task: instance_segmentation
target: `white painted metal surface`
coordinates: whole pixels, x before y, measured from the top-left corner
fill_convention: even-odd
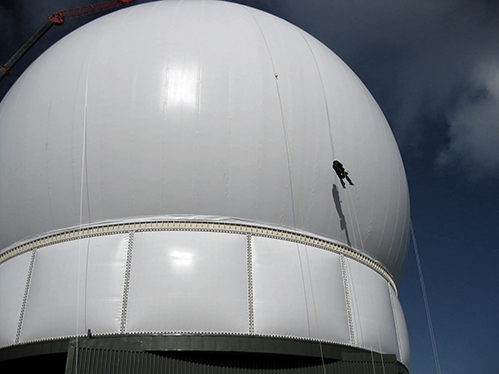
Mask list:
[[[0,320],[0,347],[16,343],[16,338],[20,317],[22,311],[26,285],[28,277],[31,260],[31,253],[27,253],[13,258],[6,263],[0,264],[0,314],[2,317]]]
[[[86,258],[85,254],[89,239],[57,244],[36,252],[35,265],[32,273],[29,291],[27,295],[26,307],[23,319],[20,342],[37,340],[72,335],[85,334],[85,318],[86,314],[85,291]]]
[[[399,353],[397,356],[400,361],[404,362],[406,366],[410,367],[410,345],[408,331],[406,322],[402,307],[398,298],[394,296],[392,291],[392,299],[394,310],[394,315],[396,319],[396,323],[398,336],[399,346]]]
[[[121,10],[90,23],[62,39],[37,60],[16,83],[0,105],[0,247],[56,229],[77,225],[80,221],[82,159],[85,163],[83,223],[137,216],[165,214],[203,214],[238,218],[295,228],[339,240],[383,263],[398,281],[402,274],[408,237],[409,202],[405,174],[396,144],[382,113],[364,85],[338,57],[310,35],[284,21],[255,9],[218,1],[159,1]],[[356,186],[343,190],[331,167],[332,159],[338,157],[349,171]]]
[[[340,256],[323,250],[287,241],[258,237],[253,237],[253,277],[255,328],[255,333],[285,336],[298,336],[335,341],[347,344],[349,340],[349,333],[347,313],[340,262]]]
[[[349,288],[352,307],[352,315],[354,323],[354,334],[356,344],[362,347],[385,353],[394,353],[398,352],[398,347],[396,330],[389,290],[388,283],[377,274],[366,267],[354,261],[347,259],[346,261],[347,275],[349,279]]]
[[[242,235],[209,233],[169,232],[156,233],[138,233],[134,235],[134,245],[126,325],[126,331],[134,332],[147,331],[183,331],[187,332],[208,331],[240,333],[248,331],[247,294],[246,236]]]
[[[100,232],[93,237],[41,243],[0,263],[0,347],[32,341],[84,334],[90,328],[94,334],[173,332],[253,334],[316,339],[396,354],[400,361],[409,363],[409,347],[403,311],[390,285],[401,280],[408,242],[409,200],[404,170],[394,138],[377,104],[362,83],[338,57],[310,35],[283,20],[254,9],[222,1],[194,0],[153,2],[116,12],[82,27],[53,46],[26,71],[0,104],[0,254],[5,255],[40,236],[101,222],[145,222],[152,216],[177,216],[176,220],[208,224],[243,221],[268,233],[243,232],[169,228]],[[333,157],[343,162],[355,184],[343,190],[331,167]],[[288,232],[329,240],[331,247],[300,242]],[[285,230],[283,236],[269,235],[275,227]],[[389,275],[376,268],[379,263]],[[364,256],[355,261],[356,252]]]
[[[233,233],[183,229],[131,231],[100,235],[46,245],[9,259],[0,265],[0,308],[3,317],[0,321],[0,347],[43,340],[85,335],[89,328],[94,335],[141,333],[166,334],[191,333],[195,334],[217,333],[284,337],[298,339],[310,339],[343,344],[396,355],[404,364],[409,362],[407,331],[395,291],[390,295],[389,282],[367,266],[345,256],[343,269],[340,253],[271,236],[273,231],[262,227],[259,234],[252,233],[249,225],[246,232]]]

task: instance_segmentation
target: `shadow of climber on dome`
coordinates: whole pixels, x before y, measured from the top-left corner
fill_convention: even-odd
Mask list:
[[[334,158],[332,167],[335,171],[339,178],[343,188],[346,188],[346,183],[345,185],[344,179],[346,179],[349,183],[349,184],[353,186],[354,185],[348,175],[348,172],[344,170],[343,164],[336,159],[335,160]]]
[[[345,231],[346,239],[348,245],[351,246],[351,243],[349,237],[346,220],[345,216],[342,211],[341,202],[339,194],[339,191],[336,185],[337,184],[333,184],[332,191],[332,195],[338,215],[340,219],[340,227],[342,231]]]

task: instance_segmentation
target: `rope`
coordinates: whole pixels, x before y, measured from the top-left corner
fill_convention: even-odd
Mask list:
[[[421,287],[424,301],[427,320],[430,334],[433,352],[437,374],[441,374],[441,370],[440,365],[437,348],[429,306],[423,274],[419,254],[412,222],[412,219],[410,222],[410,229],[413,242],[414,251],[415,253],[418,270]]]
[[[331,121],[327,99],[325,93],[325,89],[324,84],[321,73],[319,68],[318,63],[311,47],[304,35],[300,33],[305,41],[313,57],[319,76],[324,99],[328,124],[329,135],[331,148],[331,159],[335,159],[335,151],[331,125]],[[352,208],[358,234],[361,246],[362,252],[365,253],[364,246],[359,223],[352,197],[347,190],[347,197],[349,198]],[[371,357],[373,368],[374,374],[376,371],[374,361],[373,350],[371,350]],[[379,348],[381,353],[381,347],[378,328],[376,324],[377,335]],[[380,355],[383,369],[383,373],[386,374],[384,362],[382,353]],[[350,204],[348,204],[347,207],[350,212]],[[363,284],[363,278],[361,274],[361,281]],[[308,261],[308,250],[307,252],[307,263]],[[312,297],[313,295],[313,289],[312,291]],[[310,268],[309,273],[310,275]],[[301,209],[300,212],[301,215]]]
[[[294,227],[296,228],[295,208],[294,199],[293,182],[296,177],[296,173],[294,172],[294,168],[292,156],[289,145],[289,136],[285,119],[277,74],[271,52],[264,33],[258,21],[250,11],[246,8],[245,8],[254,20],[257,25],[264,40],[267,49],[271,64],[275,80],[277,94],[280,108],[281,120],[283,126],[283,130],[288,164],[288,170],[290,181],[290,186],[293,220]],[[326,374],[326,369],[321,338],[316,306],[314,290],[310,266],[308,251],[308,246],[305,246],[305,250],[310,284],[312,301],[313,305],[319,345],[321,360],[324,374]],[[304,227],[303,215],[300,202],[299,193],[297,193],[297,202],[302,230]],[[296,244],[299,254],[299,247],[297,242]],[[306,296],[305,298],[305,304],[306,302]]]
[[[350,203],[352,206],[353,213],[356,224],[356,228],[358,232],[361,246],[362,253],[365,253],[365,250],[359,223],[353,199],[349,191],[347,189],[346,193]],[[386,373],[380,339],[378,325],[374,322],[376,329],[377,338],[378,342],[378,346],[383,372],[383,374],[387,374]],[[371,357],[374,373],[376,373],[375,366],[373,350],[371,347]],[[364,282],[362,272],[361,273],[361,285],[364,290]],[[372,303],[372,297],[370,297],[371,305]]]
[[[325,88],[321,72],[315,55],[303,32],[300,29],[300,34],[304,40],[308,47],[314,60],[314,61],[320,81],[323,95],[326,112],[328,127],[331,149],[331,159],[334,159],[335,152],[334,148],[333,133],[332,135],[331,121],[329,107],[326,96],[325,92]]]
[[[373,373],[376,374],[376,370],[373,351],[372,348],[370,352],[371,354],[371,358],[373,370]]]
[[[84,187],[86,183],[87,188],[86,199],[89,221],[90,223],[90,209],[88,181],[87,162],[87,115],[88,93],[88,70],[85,85],[84,107],[83,120],[82,145],[81,166],[80,191],[79,216],[78,258],[77,266],[78,268],[77,285],[77,311],[76,320],[75,369],[75,373],[78,373],[79,338],[79,322],[80,300],[81,261],[81,256],[80,256],[82,241],[83,213]],[[85,309],[84,317],[85,329],[86,330],[86,316],[88,284],[87,280],[88,272],[88,255],[90,243],[90,238],[88,238],[86,251],[85,274],[85,287],[84,291]]]
[[[335,151],[331,125],[331,121],[328,103],[326,98],[324,84],[316,58],[314,54],[310,45],[302,32],[301,34],[310,50],[315,62],[320,79],[325,105],[328,124],[329,136],[330,140],[332,160],[335,156]],[[346,206],[350,214],[350,205],[352,206],[353,214],[361,246],[362,252],[365,253],[364,245],[361,233],[360,226],[356,212],[355,206],[352,198],[349,192],[347,190],[347,196],[351,203]],[[376,371],[373,351],[371,348],[371,358],[374,374]],[[380,352],[381,352],[381,347],[379,335],[379,330],[376,324],[376,327],[378,342]],[[381,361],[384,374],[386,374],[385,366],[384,364],[383,355],[380,353]],[[361,274],[361,282],[363,288],[363,277]]]
[[[304,35],[300,33],[307,45],[313,57],[319,76],[325,104],[328,127],[331,149],[331,158],[334,159],[335,153],[333,136],[332,134],[331,121],[327,99],[325,93],[325,88],[321,73],[314,53],[310,45]],[[308,249],[306,246],[306,251],[308,270],[310,279],[312,296],[314,307],[315,316],[318,334],[320,343],[320,332],[318,322],[315,300],[311,275],[310,264],[308,254]],[[281,108],[281,112],[286,140],[286,145],[288,149],[288,158],[291,162],[291,167],[293,170],[292,158],[289,149],[287,137],[287,132],[283,114],[282,111],[282,105],[276,73],[274,70],[274,75],[276,78],[276,84]],[[358,232],[362,250],[365,253],[360,227],[353,200],[348,191],[347,190],[347,195],[351,203]],[[298,204],[302,228],[303,226],[303,220],[299,196],[298,197]],[[374,373],[376,373],[373,351],[371,348],[371,356]],[[377,335],[379,348],[381,353],[381,347],[378,328],[376,324]],[[322,350],[322,345],[320,345],[322,362],[323,360],[324,374],[326,371]],[[381,360],[384,374],[386,374],[383,356],[380,352]],[[361,274],[361,281],[363,284],[363,278]],[[274,69],[274,65],[272,61],[272,67]]]

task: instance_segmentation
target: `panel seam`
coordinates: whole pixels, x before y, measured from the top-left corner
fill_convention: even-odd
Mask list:
[[[120,333],[123,334],[126,332],[126,325],[128,302],[129,289],[130,283],[131,267],[133,246],[134,236],[135,231],[130,231],[128,235],[128,242],[126,262],[124,282],[122,303],[122,307],[120,329]]]
[[[27,278],[21,308],[20,313],[16,335],[15,344],[19,344],[20,340],[25,311],[26,309],[27,300],[29,292],[30,286],[36,255],[36,250],[32,250],[31,258]]]
[[[63,242],[91,237],[128,233],[132,231],[137,232],[172,231],[188,231],[209,232],[241,234],[278,239],[307,245],[343,255],[367,266],[377,272],[389,282],[397,296],[397,287],[391,275],[382,265],[370,258],[344,245],[336,243],[310,235],[288,231],[283,229],[268,228],[254,225],[245,225],[232,223],[176,221],[151,221],[149,222],[134,222],[94,226],[79,230],[72,230],[43,237],[21,244],[5,252],[0,255],[0,264],[14,257],[32,250]]]
[[[347,272],[346,273],[345,257],[342,253],[340,256],[340,260],[342,276],[344,292],[345,298],[347,315],[349,330],[349,337],[351,345],[355,346],[355,338],[353,322],[352,313],[350,294],[349,290]]]
[[[400,357],[400,361],[403,362],[403,356],[402,351],[401,342],[398,325],[395,308],[394,301],[394,297],[393,292],[389,284],[387,283],[391,303],[393,318],[394,318],[394,322],[396,334],[398,348]]]
[[[248,287],[248,322],[249,334],[253,335],[255,331],[254,326],[254,309],[253,286],[252,261],[252,237],[251,233],[246,235],[247,247],[247,265]]]

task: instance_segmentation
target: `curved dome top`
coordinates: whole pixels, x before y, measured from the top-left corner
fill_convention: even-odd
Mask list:
[[[129,7],[96,20],[65,37],[38,58],[9,91],[0,108],[0,249],[28,237],[79,224],[81,215],[84,223],[138,216],[184,214],[224,216],[295,228],[339,241],[380,262],[399,280],[404,266],[408,239],[409,203],[405,173],[395,140],[379,107],[355,74],[333,53],[313,37],[289,23],[263,12],[231,2],[195,1],[161,1]],[[355,185],[342,188],[330,165],[337,157],[349,171]]]

